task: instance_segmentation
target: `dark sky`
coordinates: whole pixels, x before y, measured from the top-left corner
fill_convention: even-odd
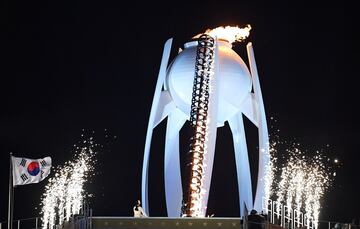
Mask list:
[[[356,83],[350,74],[348,58],[351,42],[345,28],[346,20],[343,5],[324,5],[318,8],[306,5],[271,7],[262,3],[249,5],[239,1],[235,4],[213,3],[192,4],[176,3],[146,5],[131,1],[127,7],[119,1],[107,2],[52,1],[46,2],[31,1],[17,2],[9,1],[4,3],[1,13],[2,31],[6,40],[1,45],[2,52],[0,95],[0,171],[2,183],[0,190],[0,221],[6,221],[7,211],[8,156],[11,151],[17,156],[32,158],[51,156],[56,167],[72,157],[74,144],[79,141],[81,134],[94,135],[98,142],[104,146],[98,155],[97,174],[87,189],[96,196],[90,200],[95,215],[132,215],[132,205],[140,196],[142,158],[148,119],[164,43],[169,37],[174,37],[174,52],[194,35],[207,29],[223,25],[240,25],[251,24],[253,28],[248,41],[253,41],[267,115],[276,119],[275,129],[280,129],[280,138],[299,141],[303,147],[310,150],[327,147],[324,153],[330,157],[339,159],[342,164],[333,186],[324,199],[321,220],[347,221],[360,216],[360,199],[356,185],[359,179],[359,137],[356,107]],[[218,216],[237,216],[239,207],[237,203],[234,164],[229,130],[225,127],[219,130],[219,137],[209,209]],[[165,216],[165,209],[162,175],[164,124],[155,130],[151,161],[150,188],[152,215]],[[38,205],[45,182],[20,187],[15,190],[15,219],[37,216],[39,212]],[[236,49],[246,62],[245,44],[237,44]],[[250,135],[256,133],[249,129]]]

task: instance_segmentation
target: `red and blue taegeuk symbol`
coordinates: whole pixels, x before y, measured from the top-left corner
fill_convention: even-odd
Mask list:
[[[30,175],[35,176],[40,172],[40,167],[38,162],[36,161],[32,161],[34,162],[29,163],[27,167],[27,170]]]

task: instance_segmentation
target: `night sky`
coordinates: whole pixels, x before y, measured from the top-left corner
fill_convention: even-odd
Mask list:
[[[305,5],[272,7],[263,4],[249,5],[239,1],[235,4],[213,3],[186,4],[181,2],[147,5],[131,1],[127,7],[119,1],[106,2],[51,1],[47,2],[31,1],[18,2],[6,1],[0,11],[3,35],[0,92],[0,171],[2,183],[0,189],[0,221],[5,221],[7,216],[8,165],[9,153],[29,158],[52,157],[54,166],[60,165],[72,158],[74,145],[85,136],[94,136],[97,142],[102,145],[97,156],[96,174],[86,189],[96,196],[89,200],[95,215],[131,216],[133,203],[141,197],[141,175],[143,151],[147,125],[164,43],[169,37],[174,37],[172,57],[182,45],[196,34],[221,25],[251,25],[253,29],[247,41],[253,42],[266,111],[271,133],[277,132],[281,139],[298,141],[303,148],[309,150],[324,149],[324,154],[330,158],[338,158],[341,164],[333,185],[324,198],[320,219],[346,222],[355,217],[360,217],[358,188],[359,174],[359,127],[354,76],[350,74],[348,57],[351,46],[350,37],[344,27],[346,23],[345,11],[342,5],[324,5],[320,8]],[[234,159],[230,132],[227,125],[218,131],[219,135],[208,210],[218,216],[238,216],[239,210]],[[163,186],[163,147],[165,126],[163,122],[155,131],[150,166],[150,200],[151,216],[166,216]],[[40,183],[16,188],[14,218],[29,218],[39,214],[40,197],[47,180]],[[239,43],[234,48],[247,63],[245,43]],[[256,141],[256,132],[248,122],[249,144]],[[256,146],[252,146],[249,153],[257,155]],[[250,156],[254,162],[256,156]]]

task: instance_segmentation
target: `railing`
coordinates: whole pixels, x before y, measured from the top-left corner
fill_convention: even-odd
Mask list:
[[[85,201],[83,204],[83,208],[80,209],[80,213],[77,215],[72,216],[70,222],[66,222],[62,225],[60,227],[64,229],[68,228],[75,229],[90,229],[91,225],[92,209],[90,209],[88,204]],[[42,228],[41,219],[40,217],[33,217],[35,218],[30,218],[14,220],[13,223],[12,228],[15,229],[38,229]],[[7,222],[0,222],[0,229],[8,229],[8,226]],[[59,228],[59,225],[57,225],[52,229]]]
[[[314,222],[314,219],[304,214],[299,210],[293,209],[276,201],[273,201],[269,199],[266,202],[263,198],[263,213],[268,214],[268,219],[270,223],[279,225],[284,228],[289,229],[293,229],[302,227],[306,227],[308,229],[318,229],[318,223]]]
[[[344,223],[328,221],[320,220],[317,222],[312,218],[307,216],[307,215],[300,211],[295,209],[292,209],[276,201],[273,201],[269,199],[266,202],[263,198],[263,213],[267,214],[268,221],[272,224],[280,225],[282,227],[288,229],[293,229],[305,227],[308,229],[349,229],[360,228],[360,225],[355,225],[348,223]]]
[[[185,228],[186,224],[194,229],[197,223],[201,226],[207,224],[209,229],[211,223],[215,225],[227,225],[227,224],[245,229],[273,229],[272,225],[278,225],[286,229],[297,229],[305,227],[308,229],[350,229],[359,228],[360,225],[355,225],[348,223],[344,223],[320,220],[315,225],[313,220],[310,218],[308,219],[301,211],[289,209],[285,206],[278,203],[279,202],[268,200],[267,210],[263,205],[264,213],[267,213],[265,223],[261,222],[243,221],[243,219],[237,218],[179,218],[157,217],[136,218],[132,217],[92,217],[92,211],[86,203],[78,216],[77,214],[71,218],[70,222],[67,222],[60,227],[63,229],[94,229],[101,228],[102,224],[107,225],[138,225],[136,228],[149,227],[151,226],[155,228],[166,224],[168,226],[172,225],[176,228]],[[41,229],[41,218],[38,217],[14,220],[13,225],[13,229]],[[7,229],[7,222],[0,222],[0,229]],[[57,228],[60,226],[56,226],[53,228]]]
[[[74,229],[91,229],[92,227],[92,209],[87,209],[87,212],[85,214],[74,216],[73,219],[72,223],[74,227]]]
[[[15,229],[19,229],[23,228],[28,229],[40,229],[41,227],[40,221],[40,217],[32,217],[34,218],[29,218],[14,220],[13,223],[12,228]],[[5,222],[0,222],[0,229],[7,229],[8,225],[6,220]]]
[[[211,225],[219,226],[219,222],[225,229],[228,226],[244,229],[277,229],[271,222],[271,214],[268,215],[268,222],[263,223],[248,221],[244,221],[238,218],[181,218],[155,217],[140,218],[128,217],[92,217],[91,209],[90,208],[87,218],[82,215],[74,216],[70,222],[67,222],[60,227],[63,229],[95,229],[112,226],[115,228],[123,228],[127,226],[134,228],[157,228],[167,226],[170,228],[197,228],[196,226],[203,228],[206,223],[207,228],[212,228]],[[13,227],[15,229],[41,229],[41,223],[39,217],[25,219],[15,220]],[[349,223],[344,223],[320,220],[317,225],[317,229],[350,229],[359,228],[358,224],[355,226]],[[297,223],[302,223],[306,222],[306,218],[304,216],[304,220],[299,222],[294,219],[294,228],[301,228],[307,226],[304,224],[302,225]],[[0,229],[7,229],[7,222],[0,222]],[[280,217],[275,216],[274,219],[282,218],[280,213]],[[280,226],[280,223],[274,223],[276,224]],[[314,225],[310,225],[310,227],[314,227]],[[114,226],[118,225],[118,227]]]
[[[359,228],[360,226],[360,225],[356,225],[349,223],[345,223],[329,221],[320,220],[318,224],[318,229],[350,229]]]

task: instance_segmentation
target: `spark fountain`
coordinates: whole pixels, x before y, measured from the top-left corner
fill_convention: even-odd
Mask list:
[[[304,215],[303,220],[305,225],[310,225],[310,220],[316,229],[318,224],[321,205],[321,200],[325,193],[330,187],[333,181],[334,173],[334,169],[331,163],[331,160],[318,151],[314,153],[306,152],[300,149],[300,144],[296,143],[288,144],[289,143],[274,140],[271,144],[270,151],[272,155],[272,178],[274,181],[271,188],[272,198],[277,202],[275,212],[282,212],[281,206],[286,206],[287,211],[284,213],[290,218],[290,214],[294,214],[294,219],[298,219],[302,218],[300,214]],[[301,220],[295,220],[295,226],[300,227]],[[283,164],[279,163],[278,157],[282,157]],[[286,148],[281,150],[277,148]],[[296,211],[292,212],[291,209]]]
[[[45,191],[41,199],[42,210],[41,211],[42,215],[43,229],[52,228],[56,225],[62,225],[65,221],[69,221],[70,217],[79,213],[87,194],[84,188],[85,184],[92,175],[94,170],[94,165],[96,161],[95,156],[96,152],[93,152],[95,145],[91,137],[89,140],[85,140],[82,144],[88,144],[88,146],[80,147],[76,147],[74,158],[66,163],[62,166],[58,166],[55,170],[55,175],[48,180],[48,184],[45,187]]]

